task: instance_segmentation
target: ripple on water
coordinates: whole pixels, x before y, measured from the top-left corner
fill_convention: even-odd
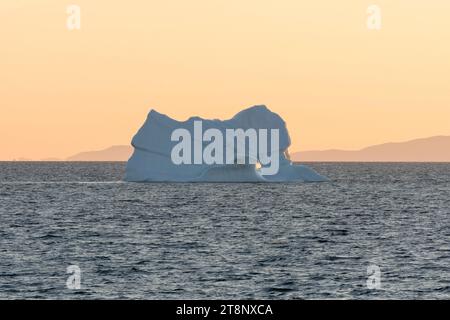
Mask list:
[[[450,164],[312,164],[318,171],[332,179],[331,183],[313,184],[138,184],[121,182],[125,163],[0,163],[0,298],[130,298],[134,299],[265,298],[307,299],[330,298],[404,299],[409,298],[450,298],[449,195]],[[71,291],[66,288],[67,267],[74,264],[81,268],[82,290]],[[381,271],[381,290],[369,290],[366,285],[368,265],[378,265]]]

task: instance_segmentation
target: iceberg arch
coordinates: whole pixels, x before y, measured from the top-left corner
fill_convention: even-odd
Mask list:
[[[241,111],[229,120],[207,120],[197,117],[192,117],[184,121],[178,121],[171,118],[154,110],[150,111],[145,122],[133,138],[132,143],[134,151],[131,157],[127,162],[125,180],[133,182],[280,182],[293,181],[316,182],[329,180],[306,166],[294,164],[288,159],[287,150],[291,143],[285,121],[277,114],[272,112],[264,105],[258,105]],[[174,164],[171,158],[171,152],[176,143],[170,139],[173,131],[182,128],[192,133],[195,121],[202,121],[203,130],[214,128],[224,132],[228,129],[269,129],[277,129],[279,136],[278,151],[277,149],[279,169],[275,175],[261,175],[261,169],[254,164],[203,164],[184,164],[178,165]],[[224,144],[224,151],[231,146]],[[204,146],[209,142],[201,141]],[[233,152],[237,155],[235,146]]]

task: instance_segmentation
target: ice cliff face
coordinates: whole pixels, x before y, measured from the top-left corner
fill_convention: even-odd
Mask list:
[[[125,180],[137,182],[165,181],[172,182],[272,182],[295,181],[326,181],[327,179],[306,166],[293,164],[286,156],[285,152],[290,144],[290,138],[284,120],[278,115],[270,111],[264,106],[254,106],[240,112],[228,120],[207,120],[196,117],[192,117],[185,121],[177,121],[153,110],[149,114],[144,124],[133,138],[132,143],[135,151],[127,163]],[[253,130],[260,133],[267,130],[267,155],[272,155],[270,160],[259,155],[264,155],[260,144],[255,157],[249,156],[250,151],[243,154],[238,142],[234,144],[224,138],[231,129]],[[190,134],[193,143],[186,145],[193,149],[182,152],[184,158],[192,161],[179,164],[174,163],[174,150],[181,141],[176,140],[173,135],[175,130]],[[234,155],[233,163],[224,162],[207,163],[198,159],[199,154],[196,147],[204,151],[213,142],[224,142],[216,145],[216,149],[211,155]],[[205,139],[208,132],[216,133],[215,138]],[[247,139],[247,152],[251,143]],[[257,168],[256,161],[260,164],[261,168]],[[199,133],[199,125],[202,131]],[[269,175],[263,172],[271,172]]]

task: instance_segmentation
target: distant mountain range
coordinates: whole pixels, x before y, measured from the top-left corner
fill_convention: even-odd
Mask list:
[[[112,146],[106,149],[95,151],[82,152],[74,155],[66,159],[66,161],[128,161],[133,151],[133,147],[124,145],[119,145],[115,146]]]
[[[405,142],[393,143],[388,143],[367,147],[363,149],[351,151],[339,150],[307,151],[294,153],[290,157],[295,161],[299,161],[306,162],[310,161],[337,162],[450,162],[450,136],[436,136],[431,138],[418,139]]]
[[[296,152],[291,154],[291,159],[295,161],[308,162],[373,162],[450,162],[450,136],[437,136],[429,138],[418,139],[405,142],[393,143],[388,143],[372,146],[359,150],[332,150]],[[66,161],[127,161],[133,152],[132,146],[118,145],[103,150],[78,153],[66,159]]]

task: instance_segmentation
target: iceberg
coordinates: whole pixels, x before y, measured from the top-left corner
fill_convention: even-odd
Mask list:
[[[313,182],[328,181],[328,179],[306,166],[293,163],[289,158],[288,149],[291,143],[290,137],[284,120],[277,114],[272,112],[264,105],[250,107],[240,112],[230,119],[226,120],[209,120],[198,117],[192,117],[184,121],[178,121],[171,118],[154,110],[150,111],[145,122],[133,138],[131,143],[135,151],[127,162],[125,180],[132,182],[295,182]]]

